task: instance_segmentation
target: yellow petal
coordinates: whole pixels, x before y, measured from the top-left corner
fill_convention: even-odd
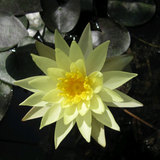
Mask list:
[[[50,77],[46,76],[39,76],[39,77],[32,80],[28,82],[30,86],[31,86],[39,90],[45,91],[48,92],[51,90],[56,88],[57,86],[56,87],[56,82],[53,81],[53,79],[52,81]]]
[[[106,140],[105,136],[104,125],[98,121],[93,117],[92,118],[92,130],[91,134],[94,139],[103,147],[107,146],[106,145]]]
[[[69,57],[62,51],[58,48],[56,48],[55,52],[56,50],[56,58],[57,66],[62,69],[68,72],[70,71],[70,67],[71,61]]]
[[[91,132],[91,123],[92,119],[91,112],[90,109],[84,116],[78,115],[76,119],[78,128],[80,132],[84,138],[87,142],[90,142]]]
[[[63,108],[67,108],[72,106],[73,104],[71,100],[70,100],[66,97],[64,97],[61,103],[61,107]]]
[[[78,104],[76,104],[72,105],[72,106],[65,109],[64,114],[64,124],[67,125],[68,124],[76,118],[78,114],[77,105]]]
[[[50,107],[32,107],[27,114],[23,117],[22,121],[24,121],[38,118],[43,117],[43,116],[47,111]]]
[[[90,54],[86,60],[86,69],[87,75],[88,75],[93,72],[96,71],[100,71],[102,68],[106,59],[108,47],[110,41],[107,41],[103,43],[93,50]]]
[[[92,51],[93,49],[92,39],[91,34],[90,23],[88,23],[83,32],[78,43],[78,44],[80,47],[82,51],[85,58],[86,60],[88,56]]]
[[[125,107],[123,108],[128,107],[126,108],[139,107],[144,105],[138,101],[123,93],[117,90],[113,90],[122,97],[124,101],[119,103],[118,102],[106,103],[108,106],[115,107]]]
[[[84,58],[83,54],[78,44],[74,41],[73,40],[70,48],[69,58],[70,58],[72,62],[76,62],[77,60],[82,59],[84,61],[85,61]]]
[[[91,105],[90,103],[90,109],[94,112],[98,114],[102,114],[105,110],[104,104],[101,99],[97,94],[93,94],[93,96],[91,100],[90,101]]]
[[[40,56],[46,57],[50,59],[55,60],[55,50],[49,47],[38,41],[35,42],[36,49],[37,49]]]
[[[86,70],[84,62],[82,59],[80,59],[75,62],[71,63],[70,67],[70,71],[73,72],[75,72],[80,71],[85,78],[86,76]]]
[[[23,101],[20,105],[31,106],[40,106],[38,107],[42,106],[45,106],[46,105],[46,101],[45,103],[42,99],[46,93],[47,92],[40,91],[38,92],[37,92],[33,94]]]
[[[77,108],[80,115],[83,116],[88,112],[90,105],[90,100],[86,101],[82,101],[82,99],[78,104],[78,108]]]
[[[64,124],[63,118],[61,118],[61,119],[57,121],[55,129],[54,139],[55,145],[55,149],[57,149],[57,148],[61,142],[67,135],[71,130],[73,127],[75,123],[75,121],[74,121],[71,122],[67,125]]]
[[[96,72],[92,72],[88,77],[89,79],[89,83],[91,87],[92,88],[94,93],[98,93],[101,89],[103,84],[103,74],[101,72],[95,71]]]
[[[99,122],[112,129],[119,131],[120,129],[114,118],[112,114],[107,106],[104,107],[106,108],[104,113],[100,114],[95,114],[97,113],[92,112],[92,114]]]
[[[103,82],[103,86],[110,89],[114,89],[119,87],[131,79],[137,76],[137,74],[133,73],[124,72],[120,71],[109,71],[107,72],[103,72],[103,76],[104,78]]]
[[[102,101],[109,102],[122,102],[123,100],[123,98],[118,94],[112,90],[111,90],[107,88],[103,87],[100,92],[96,93],[101,97]]]
[[[56,29],[55,31],[55,36],[54,34],[55,38],[55,48],[58,48],[62,51],[67,55],[69,55],[69,47],[65,40],[63,38]]]
[[[65,78],[66,71],[62,70],[64,69],[56,68],[48,68],[48,74],[51,79],[56,82],[59,82],[58,78]]]
[[[64,113],[64,109],[61,108],[60,104],[53,104],[47,111],[44,115],[41,121],[40,129],[43,128],[43,127],[53,123],[57,121],[63,117]]]
[[[57,63],[53,60],[45,57],[37,56],[33,54],[31,54],[31,55],[33,59],[33,60],[40,69],[47,75],[48,74],[47,71],[48,68],[57,68]]]
[[[124,55],[112,57],[111,58],[107,58],[103,67],[101,71],[101,72],[112,71],[119,71],[123,70],[126,65],[130,63],[133,58],[133,55],[129,54],[124,54]]]
[[[63,97],[57,95],[61,92],[58,90],[54,89],[52,90],[45,95],[42,99],[44,101],[51,103],[61,103],[61,102],[63,99]]]
[[[37,92],[38,90],[28,84],[28,82],[35,79],[41,77],[39,76],[33,76],[35,77],[30,77],[25,79],[19,80],[14,82],[14,84],[23,88],[32,92]]]

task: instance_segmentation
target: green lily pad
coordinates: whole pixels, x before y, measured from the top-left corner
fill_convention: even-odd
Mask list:
[[[30,55],[31,53],[38,54],[34,42],[36,41],[28,36],[25,41],[24,39],[17,45],[19,45],[19,49],[18,47],[15,52],[13,52],[9,51],[0,53],[0,69],[1,67],[0,74],[0,80],[4,82],[9,84],[14,85],[13,81],[17,80],[33,76],[38,75],[42,72],[41,71],[36,65],[32,59],[31,55]]]
[[[155,2],[152,0],[132,0],[108,0],[108,14],[110,18],[114,19],[114,20],[122,25],[127,26],[135,26],[143,24],[150,20],[151,18],[154,14],[156,10]]]
[[[108,51],[107,56],[108,58],[111,57],[120,55],[127,51],[128,47],[129,49],[130,41],[130,35],[128,31],[125,27],[123,27],[117,23],[113,22],[110,18],[99,18],[98,21],[97,27],[102,31],[92,31],[92,40],[94,48],[101,44],[102,43],[108,40],[110,40],[109,48]]]
[[[57,30],[58,28],[59,32],[64,33],[71,31],[75,26],[76,25],[80,15],[80,4],[79,0],[70,0],[66,1],[62,4],[59,5],[57,1],[55,0],[42,0],[42,6],[43,10],[41,13],[42,20],[43,20],[45,24],[50,30],[54,32],[56,28]]]
[[[34,12],[36,13],[32,13],[26,14],[26,18],[27,18],[29,22],[29,26],[28,30],[29,36],[33,36],[32,37],[38,32],[36,31],[39,31],[44,28],[44,24],[39,13],[40,12]]]
[[[5,115],[9,107],[10,102],[12,97],[12,86],[6,84],[1,81],[0,82],[0,103],[1,101],[0,110],[0,122]]]
[[[40,32],[41,36],[43,36],[44,41],[48,43],[53,43],[51,44],[55,43],[54,37],[54,33],[48,30],[49,29],[45,27],[42,32],[42,29]]]
[[[14,78],[16,80],[22,79],[33,76],[38,75],[42,72],[41,71],[36,65],[32,59],[31,55],[29,54],[33,53],[37,53],[38,54],[34,44],[29,44],[31,45],[28,45],[21,47],[18,48],[15,53],[13,52],[7,57],[6,64],[6,68],[10,76]]]
[[[20,20],[18,21],[22,21],[21,22],[27,30],[28,25],[28,21],[25,15],[23,16],[17,16],[16,18]]]
[[[46,44],[47,42],[49,46],[51,46],[52,47],[54,43],[55,45],[54,33],[49,30],[47,30],[49,29],[45,27],[43,30],[40,30],[40,33],[43,38],[43,39]],[[61,34],[61,35],[64,39],[65,35],[65,34]],[[50,44],[51,45],[49,45],[49,44]]]
[[[20,40],[22,41],[19,41],[18,46],[19,47],[21,47],[32,44],[34,45],[36,40],[36,39],[33,38],[29,36],[26,37]],[[34,48],[34,47],[33,46],[33,48]]]
[[[23,38],[28,35],[26,28],[24,26],[15,16],[11,15],[1,12],[0,13],[0,43],[1,41],[0,46],[0,51],[3,51],[13,47],[14,46]]]
[[[1,0],[0,3],[0,11],[2,11],[10,14],[17,15],[22,15],[28,13],[42,11],[40,0]]]
[[[11,51],[8,51],[0,53],[0,81],[2,81],[9,84],[14,85],[13,82],[16,80],[12,78],[9,74],[6,69],[6,61],[8,57],[11,53]]]

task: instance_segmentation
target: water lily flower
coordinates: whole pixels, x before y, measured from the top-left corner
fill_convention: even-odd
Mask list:
[[[105,147],[106,143],[104,129],[104,125],[115,130],[119,131],[120,129],[108,107],[108,106],[115,107],[135,107],[142,106],[142,104],[134,99],[119,91],[116,89],[136,76],[138,74],[121,71],[120,70],[131,61],[132,57],[124,55],[118,57],[110,58],[106,60],[109,41],[103,43],[93,50],[90,27],[89,23],[84,30],[78,44],[74,41],[72,42],[70,48],[56,29],[55,34],[55,50],[48,47],[37,41],[36,46],[40,56],[31,54],[33,60],[39,68],[43,71],[45,75],[31,77],[21,80],[15,82],[15,84],[34,93],[20,104],[26,106],[33,106],[23,119],[23,121],[42,117],[40,128],[56,122],[54,138],[55,144],[55,148],[57,148],[61,142],[71,130],[75,124],[76,124],[80,132],[86,141],[90,142],[92,136],[101,146]]]

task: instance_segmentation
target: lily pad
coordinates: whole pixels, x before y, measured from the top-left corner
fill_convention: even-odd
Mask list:
[[[18,47],[21,47],[32,44],[35,44],[36,39],[33,38],[29,36],[28,36],[24,38],[18,43]],[[34,48],[34,47],[33,46],[33,48]]]
[[[33,36],[32,37],[37,33],[35,32],[39,31],[44,28],[44,24],[39,13],[40,12],[34,12],[36,13],[32,13],[26,14],[26,18],[27,18],[29,22],[29,26],[28,30],[29,36]]]
[[[71,31],[75,26],[76,25],[80,15],[80,4],[79,0],[70,0],[66,1],[62,4],[59,5],[57,1],[55,0],[42,0],[42,6],[43,10],[41,13],[42,20],[43,20],[45,24],[50,30],[54,32],[56,28],[57,30],[58,28],[59,32],[64,33]]]
[[[25,15],[23,16],[17,16],[16,18],[20,20],[18,21],[22,21],[21,22],[27,30],[28,25],[28,21]]]
[[[120,55],[127,51],[128,47],[129,49],[130,41],[130,35],[128,31],[125,27],[123,27],[117,23],[112,21],[110,18],[99,18],[98,21],[98,26],[101,31],[92,31],[92,40],[94,48],[96,47],[102,43],[108,40],[110,40],[109,48],[108,50],[107,57],[111,57]]]
[[[44,29],[40,31],[41,36],[43,36],[44,41],[48,43],[53,43],[51,44],[55,43],[54,37],[54,33],[48,30],[49,29],[45,27]]]
[[[6,62],[6,67],[7,71],[11,77],[12,77],[16,80],[17,80],[33,76],[38,75],[42,72],[41,71],[36,65],[32,59],[31,55],[29,54],[33,53],[37,53],[38,54],[34,44],[30,44],[25,46],[17,48],[16,52],[15,53],[13,52],[7,57]]]
[[[1,0],[0,3],[0,11],[6,12],[10,14],[17,15],[22,15],[28,13],[42,11],[40,0]]]
[[[11,51],[8,51],[0,53],[0,81],[2,81],[9,84],[13,85],[13,82],[16,80],[12,78],[9,74],[6,69],[6,61],[7,57],[11,54]]]
[[[151,18],[154,14],[156,10],[155,2],[152,0],[126,0],[108,0],[108,13],[109,17],[114,19],[114,20],[122,25],[127,26],[135,26],[143,24],[150,20]]]
[[[13,47],[14,46],[23,38],[28,35],[26,28],[24,26],[15,16],[11,15],[1,12],[0,13],[0,43],[1,41],[0,46],[0,51],[3,51]]]
[[[33,76],[38,75],[42,72],[41,71],[36,65],[32,59],[30,53],[38,54],[34,42],[35,40],[29,38],[29,37],[25,39],[27,40],[22,40],[19,44],[20,47],[15,50],[17,51],[13,52],[9,51],[0,53],[0,69],[1,67],[0,74],[0,80],[4,82],[9,84],[14,85],[13,83],[16,79],[17,80]],[[30,43],[32,42],[33,44]],[[29,43],[31,44],[28,44]]]
[[[12,86],[6,84],[1,81],[0,82],[0,103],[1,101],[0,110],[0,122],[5,115],[9,107],[10,102],[12,97]]]

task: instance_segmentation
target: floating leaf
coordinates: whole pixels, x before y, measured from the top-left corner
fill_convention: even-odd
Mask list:
[[[33,38],[29,36],[26,37],[22,39],[21,40],[18,44],[18,47],[21,47],[32,44],[35,44],[36,39]],[[34,48],[34,47],[33,46],[33,48]]]
[[[3,51],[13,47],[15,45],[21,40],[19,39],[25,38],[23,37],[27,36],[27,32],[25,28],[21,22],[15,17],[12,15],[7,14],[2,12],[0,12],[0,43],[1,41],[0,46],[0,51]]]
[[[19,21],[23,24],[26,29],[27,29],[28,25],[28,21],[25,15],[23,16],[19,16],[15,18],[19,19]]]
[[[0,80],[9,84],[12,84],[12,86],[14,81],[15,81],[8,73],[6,69],[6,61],[7,57],[11,54],[11,51],[8,51],[0,53]]]
[[[27,41],[23,40],[19,44],[20,47],[16,49],[16,52],[10,52],[12,51],[4,52],[0,53],[0,69],[1,67],[0,74],[0,80],[1,80],[7,83],[14,85],[13,83],[14,81],[32,76],[38,75],[42,72],[40,70],[33,61],[31,56],[30,53],[33,53],[38,54],[34,43],[35,40],[33,40],[28,37],[27,36],[26,40]],[[32,43],[34,44],[27,44],[29,43],[33,42]]]
[[[41,30],[40,31],[41,36],[43,36],[43,39],[45,43],[50,43],[49,47],[51,44],[51,48],[55,42],[54,35],[54,33],[48,30],[49,29],[45,27],[45,29]],[[61,34],[61,35],[64,39],[65,35],[65,34]]]
[[[46,28],[42,31],[41,29],[40,34],[42,35],[45,42],[52,43],[52,44],[55,43],[54,37],[54,33],[50,31],[45,27]]]
[[[29,29],[28,27],[29,36],[33,36],[32,37],[36,34],[36,32],[42,29],[43,27],[44,29],[44,24],[39,13],[40,12],[34,12],[36,13],[32,13],[26,14],[26,16],[29,22]]]
[[[22,15],[28,13],[42,11],[41,4],[40,5],[40,0],[1,0],[0,3],[0,11],[6,12],[10,14],[17,15]]]
[[[16,51],[16,53],[13,53],[13,52],[7,57],[6,64],[6,68],[10,76],[17,80],[33,76],[38,75],[41,73],[40,69],[38,68],[32,59],[31,55],[29,54],[33,53],[37,53],[38,54],[34,44],[29,44],[31,45],[22,46],[24,47],[19,47]]]
[[[117,56],[123,54],[128,48],[130,44],[130,35],[126,28],[121,26],[118,24],[112,21],[108,18],[99,18],[98,21],[99,25],[98,27],[100,28],[101,32],[99,31],[92,31],[92,39],[94,48],[101,44],[102,43],[108,40],[110,40],[109,49],[107,55],[107,57]]]
[[[9,107],[10,102],[12,97],[12,88],[11,86],[6,84],[1,81],[0,82],[0,104],[1,102],[0,109],[0,122],[5,115]]]
[[[42,6],[43,10],[41,13],[42,20],[43,20],[46,25],[50,30],[54,32],[56,28],[57,30],[58,28],[59,32],[64,33],[68,32],[74,28],[79,18],[80,12],[80,4],[79,0],[69,0],[64,3],[60,5],[58,4],[56,0],[42,0]]]
[[[121,25],[128,26],[135,26],[143,24],[150,20],[153,15],[154,15],[156,8],[155,4],[153,0],[126,0],[108,0],[108,15],[112,18],[117,22],[121,24]]]

